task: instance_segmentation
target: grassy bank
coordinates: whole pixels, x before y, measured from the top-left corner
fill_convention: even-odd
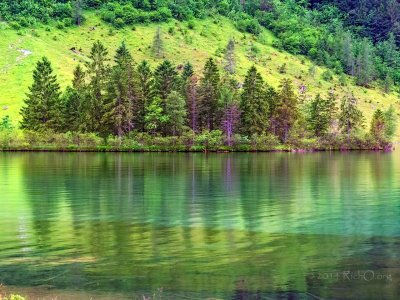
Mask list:
[[[254,135],[250,137],[235,135],[229,143],[222,132],[218,130],[209,132],[205,131],[201,134],[195,135],[191,132],[187,132],[178,137],[169,137],[153,136],[141,133],[120,138],[112,136],[104,138],[95,134],[79,133],[74,132],[62,133],[47,132],[41,133],[15,129],[0,131],[0,151],[57,151],[80,152],[86,151],[95,152],[210,152],[238,151],[242,152],[251,151],[329,151],[352,150],[392,150],[392,143],[385,141],[376,141],[369,133],[355,132],[349,136],[344,134],[330,135],[319,138],[308,138],[291,134],[287,144],[282,144],[275,135]]]

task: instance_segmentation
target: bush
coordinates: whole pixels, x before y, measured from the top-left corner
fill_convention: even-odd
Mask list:
[[[322,75],[322,79],[325,81],[331,81],[333,78],[333,76],[330,70],[327,70],[323,72]]]
[[[110,23],[114,23],[116,17],[114,12],[112,11],[104,11],[101,18],[106,22]]]
[[[21,25],[17,22],[13,21],[8,23],[10,24],[9,25],[12,29],[19,30],[21,29]]]
[[[280,144],[278,137],[274,135],[270,134],[264,135],[266,134],[260,135],[256,134],[252,136],[252,146],[253,150],[263,151],[267,151],[276,150],[276,148],[281,145]]]
[[[124,20],[121,18],[117,18],[114,23],[115,27],[118,28],[122,28],[125,24]]]

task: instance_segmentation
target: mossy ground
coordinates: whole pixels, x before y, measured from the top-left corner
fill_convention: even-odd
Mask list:
[[[330,81],[323,80],[321,75],[326,69],[318,66],[315,81],[309,73],[312,62],[301,56],[295,56],[278,50],[271,45],[275,37],[267,29],[257,38],[249,34],[243,34],[237,30],[232,22],[225,18],[197,20],[190,22],[194,26],[191,30],[188,23],[172,20],[168,23],[141,25],[119,29],[105,23],[93,12],[89,12],[85,23],[80,27],[72,27],[60,29],[50,25],[39,25],[35,29],[25,28],[18,32],[9,28],[7,24],[0,22],[0,118],[8,114],[16,124],[20,118],[19,111],[28,88],[32,81],[32,74],[36,61],[46,55],[52,63],[62,88],[71,82],[73,68],[80,62],[85,62],[93,41],[100,40],[109,48],[110,60],[122,40],[126,42],[136,62],[146,59],[155,67],[162,59],[154,58],[151,47],[156,27],[160,26],[163,33],[164,47],[163,56],[177,64],[184,64],[187,60],[194,64],[196,73],[201,73],[205,60],[211,56],[215,57],[222,70],[224,63],[223,55],[219,53],[225,48],[230,37],[236,40],[237,76],[240,82],[251,65],[255,64],[267,82],[276,88],[284,77],[290,78],[296,88],[301,84],[306,85],[309,98],[319,93],[326,94],[332,87],[340,97],[351,91],[360,100],[359,104],[368,123],[376,107],[387,109],[390,104],[394,105],[397,112],[400,112],[399,96],[396,91],[386,95],[376,82],[376,86],[368,89],[355,86],[352,78],[347,77],[348,86],[341,86],[338,74]],[[282,74],[278,72],[279,67],[286,63],[286,73]],[[17,49],[27,49],[33,54],[25,55]],[[71,51],[72,46],[80,51],[80,55]],[[400,137],[400,128],[396,136],[397,141]],[[169,28],[173,28],[174,34],[169,33]],[[257,54],[250,49],[258,49]]]

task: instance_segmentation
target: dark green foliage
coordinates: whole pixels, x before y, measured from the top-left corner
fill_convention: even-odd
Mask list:
[[[214,130],[214,126],[218,123],[218,112],[219,108],[218,101],[220,98],[220,91],[219,86],[220,80],[219,71],[215,62],[212,58],[209,58],[205,64],[203,77],[201,81],[201,85],[200,92],[201,96],[200,119],[203,128],[207,128],[209,130]]]
[[[24,101],[25,105],[21,110],[21,114],[23,118],[21,122],[21,128],[29,130],[34,130],[39,131],[47,129],[58,129],[60,125],[60,89],[56,75],[53,74],[53,70],[50,62],[45,56],[39,61],[37,63],[36,68],[33,72],[33,83],[29,90],[27,97]]]
[[[318,94],[312,101],[310,105],[310,111],[308,121],[309,126],[311,130],[316,136],[320,136],[324,134],[328,131],[329,125],[329,118],[327,110],[326,101]]]
[[[250,137],[253,133],[264,133],[268,127],[268,104],[265,97],[265,89],[263,80],[260,73],[257,70],[255,66],[252,66],[248,72],[243,85],[243,90],[241,98],[240,108],[242,112],[241,121],[241,131]]]
[[[358,109],[357,105],[357,101],[352,94],[349,94],[342,98],[340,108],[341,110],[339,116],[339,126],[344,133],[350,134],[353,129],[362,127],[364,119],[363,118],[362,112]]]
[[[374,114],[371,122],[371,126],[370,131],[371,135],[379,141],[382,141],[385,137],[386,127],[387,123],[384,112],[382,110],[378,109],[374,111]]]
[[[178,79],[178,74],[173,65],[170,61],[166,60],[159,64],[154,73],[154,92],[160,99],[164,101],[172,91],[177,89]]]
[[[174,136],[181,133],[185,122],[186,112],[185,105],[185,101],[181,95],[177,92],[173,90],[168,96],[166,100],[166,106],[165,113],[168,118],[168,123],[172,128],[172,135]]]
[[[157,58],[161,58],[163,50],[163,42],[161,34],[161,30],[158,26],[153,40],[153,53]]]
[[[235,43],[233,39],[230,39],[225,50],[225,58],[226,64],[225,68],[231,73],[233,73],[235,70],[236,61],[235,54]]]
[[[10,118],[9,115],[6,115],[0,122],[0,130],[10,130],[14,128],[14,127]]]
[[[276,123],[278,124],[277,129],[277,134],[283,142],[287,142],[289,131],[294,124],[297,119],[299,115],[298,108],[298,100],[294,93],[293,88],[289,79],[284,79],[281,83],[280,87],[280,91],[278,95],[278,101],[276,109]]]
[[[391,140],[395,134],[397,126],[397,116],[394,109],[393,105],[390,105],[390,107],[388,109],[385,113],[386,125],[385,132],[387,139]]]

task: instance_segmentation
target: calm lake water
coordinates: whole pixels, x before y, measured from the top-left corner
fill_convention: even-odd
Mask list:
[[[118,299],[132,299],[155,294],[163,299],[202,299],[206,298],[243,299],[399,299],[400,288],[400,153],[355,153],[344,153],[175,154],[163,153],[144,154],[68,153],[0,153],[0,283],[24,291],[53,290],[75,299],[118,292]]]

